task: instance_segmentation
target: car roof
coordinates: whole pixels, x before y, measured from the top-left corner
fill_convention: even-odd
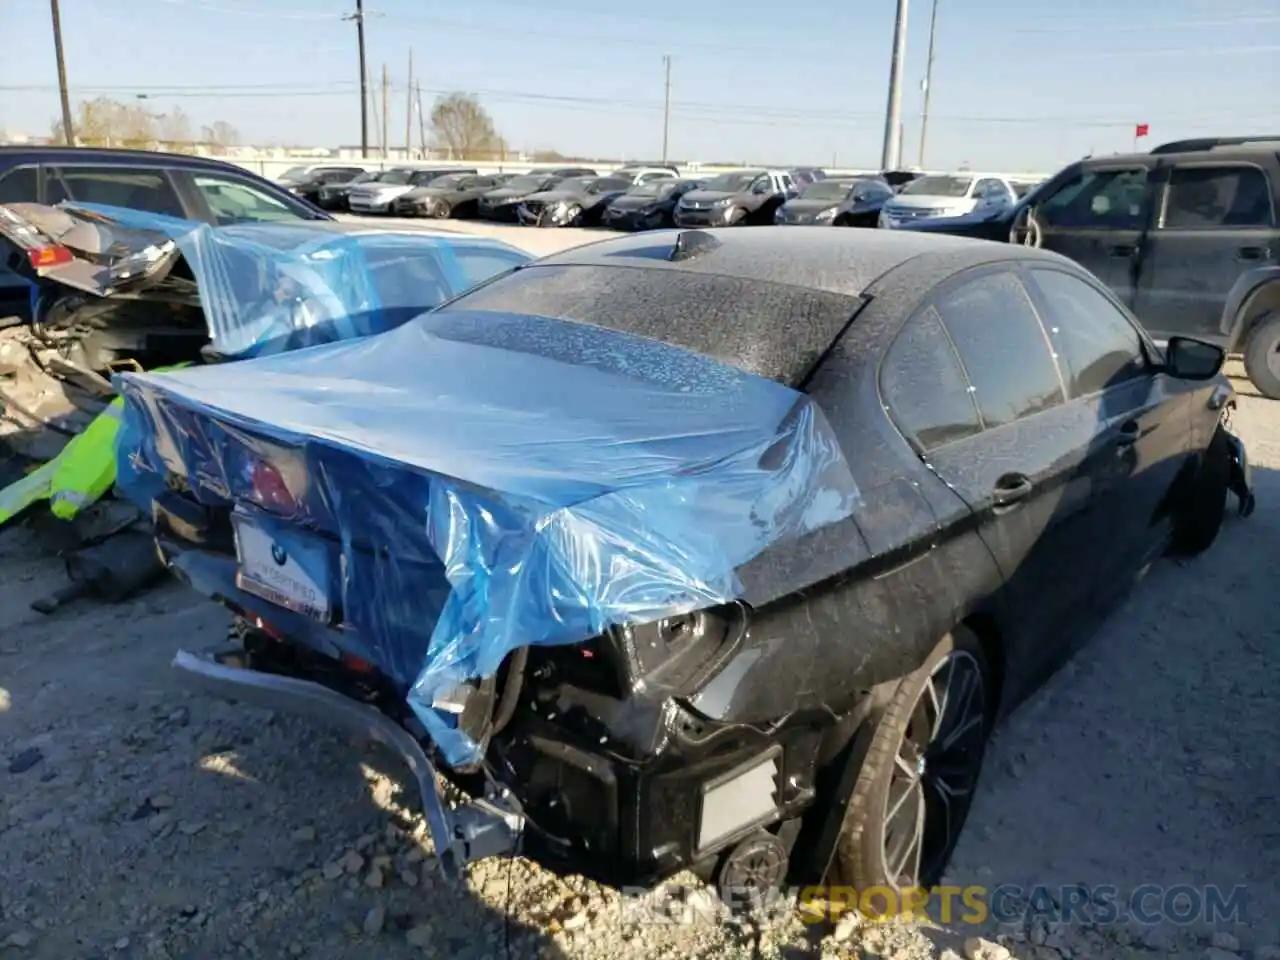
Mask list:
[[[510,291],[500,279],[455,302],[454,308],[551,317],[613,329],[711,357],[757,375],[798,388],[864,304],[883,319],[909,313],[921,295],[968,267],[1030,259],[1069,264],[1064,258],[1047,251],[966,238],[895,231],[853,230],[777,230],[742,227],[661,231],[607,239],[534,260],[509,276]]]
[[[72,147],[62,145],[1,145],[0,150],[0,164],[5,165],[15,162],[58,163],[70,158],[78,162],[143,163],[150,165],[162,164],[168,166],[201,169],[215,169],[253,175],[252,171],[222,160],[196,155],[126,148]]]
[[[950,251],[1007,247],[965,238],[906,231],[853,230],[779,230],[764,228],[714,228],[702,230],[663,230],[611,238],[583,245],[540,258],[540,264],[653,267],[794,285],[855,297],[863,295],[877,278],[916,256]],[[717,244],[687,259],[672,261],[668,258],[678,236],[683,233],[711,236]]]

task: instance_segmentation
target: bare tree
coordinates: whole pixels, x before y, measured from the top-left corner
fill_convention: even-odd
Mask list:
[[[71,121],[78,141],[85,146],[109,146],[179,150],[193,147],[192,121],[179,106],[165,113],[153,113],[138,103],[123,103],[107,97],[99,97],[93,100],[79,102]],[[232,125],[218,121],[202,129],[205,140],[219,140],[226,146],[238,140],[238,134]],[[52,125],[52,138],[59,143],[63,140],[61,120]]]
[[[220,120],[202,128],[201,140],[214,148],[224,148],[238,145],[240,141],[239,131],[229,123]]]
[[[124,104],[106,97],[100,97],[90,101],[81,101],[75,110],[76,115],[72,122],[79,142],[91,146],[120,146],[149,147],[155,139],[154,118],[140,106]],[[55,140],[64,141],[61,120],[53,124],[52,134]]]
[[[454,92],[436,99],[430,117],[433,145],[436,149],[446,151],[452,159],[485,159],[505,153],[505,143],[498,134],[493,121],[475,95],[463,92]]]
[[[191,123],[185,112],[179,107],[175,107],[171,112],[154,115],[154,125],[156,138],[164,149],[180,151],[193,149],[193,142]]]

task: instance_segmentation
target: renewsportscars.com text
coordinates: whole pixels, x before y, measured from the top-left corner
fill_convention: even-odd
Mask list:
[[[723,900],[705,891],[668,887],[653,891],[623,891],[622,908],[625,921],[663,924],[718,923],[731,913],[746,911],[784,916],[797,912],[805,923],[834,922],[851,911],[881,922],[961,924],[1022,923],[1039,920],[1052,924],[1217,924],[1245,923],[1249,898],[1246,886],[1231,887],[1147,884],[1124,890],[1112,885],[1049,885],[1023,886],[1006,884],[995,886],[945,886],[896,890],[886,887],[856,888],[826,885],[780,890],[763,897],[756,891],[731,892]]]

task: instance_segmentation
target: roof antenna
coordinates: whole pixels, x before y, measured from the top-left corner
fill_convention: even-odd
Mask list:
[[[711,234],[701,230],[686,230],[679,233],[676,238],[673,249],[668,259],[672,262],[684,261],[717,248],[722,244]]]

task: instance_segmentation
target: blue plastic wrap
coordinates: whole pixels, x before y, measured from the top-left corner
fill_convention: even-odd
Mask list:
[[[802,393],[699,355],[603,328],[532,316],[447,310],[427,313],[383,335],[219,367],[118,377],[126,401],[120,443],[120,488],[145,509],[171,474],[182,478],[206,505],[230,505],[292,558],[307,556],[314,582],[328,585],[337,636],[356,639],[378,668],[408,689],[409,703],[450,763],[470,761],[476,748],[434,702],[466,679],[493,675],[507,654],[523,645],[580,643],[614,624],[645,622],[734,600],[742,593],[736,570],[771,546],[851,516],[860,496],[822,410]],[[263,462],[271,464],[273,484],[261,484]]]
[[[289,220],[216,226],[121,207],[80,203],[63,205],[100,214],[127,228],[157,231],[175,241],[196,279],[214,353],[234,360],[383,332],[495,273],[533,258],[528,254],[500,241],[466,235],[446,236],[418,231],[368,230],[350,222]]]

